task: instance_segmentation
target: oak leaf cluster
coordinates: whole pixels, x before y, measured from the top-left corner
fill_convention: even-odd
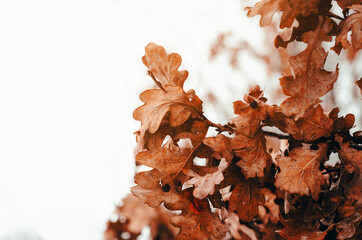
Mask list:
[[[134,110],[133,117],[142,123],[136,134],[138,146],[135,161],[152,169],[137,173],[131,192],[143,203],[153,208],[164,207],[170,211],[170,224],[179,229],[175,238],[180,240],[199,239],[361,239],[362,235],[360,224],[362,217],[362,131],[351,133],[355,122],[354,115],[338,116],[338,107],[326,114],[321,104],[321,98],[329,92],[338,78],[338,66],[332,71],[327,71],[324,66],[328,54],[322,43],[334,41],[333,50],[339,54],[342,49],[351,48],[356,52],[362,47],[362,20],[361,1],[337,1],[344,17],[331,13],[332,0],[262,0],[253,7],[248,8],[248,16],[261,15],[260,26],[271,24],[274,14],[281,12],[279,28],[284,29],[274,40],[275,47],[285,47],[293,41],[300,41],[307,45],[303,51],[289,58],[291,73],[281,76],[280,83],[286,98],[280,105],[269,104],[260,87],[254,87],[233,105],[235,116],[225,125],[212,122],[203,113],[202,102],[193,90],[184,90],[184,83],[188,76],[187,70],[179,70],[182,59],[177,53],[167,54],[164,48],[153,43],[147,44],[142,61],[148,69],[148,74],[159,88],[144,91],[140,96],[143,105]],[[274,127],[279,133],[267,131],[264,127]],[[361,88],[361,79],[356,84]],[[215,135],[209,129],[216,129]]]

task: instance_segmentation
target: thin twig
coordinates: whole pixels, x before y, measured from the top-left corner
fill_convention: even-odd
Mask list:
[[[293,140],[293,138],[289,135],[284,135],[273,132],[269,132],[269,131],[262,130],[264,134],[264,135],[273,137],[281,139]]]
[[[326,16],[335,18],[341,20],[346,20],[344,18],[337,15],[331,12],[329,12]]]

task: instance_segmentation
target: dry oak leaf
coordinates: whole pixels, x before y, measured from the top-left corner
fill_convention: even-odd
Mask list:
[[[293,139],[297,140],[301,140],[303,139],[301,129],[297,126],[296,122],[292,117],[288,117],[284,115],[281,111],[280,107],[273,105],[268,108],[268,116],[263,123],[267,126],[274,126],[281,130],[283,132],[292,135]]]
[[[349,47],[352,44],[353,51],[356,52],[360,49],[362,48],[362,5],[361,4],[357,4],[347,7],[355,11],[354,15],[353,13],[340,23],[340,26],[341,30],[335,40],[335,46],[332,48],[339,54],[342,46],[345,49]],[[348,38],[348,34],[351,29],[352,34],[351,35],[351,44],[349,43]]]
[[[328,118],[324,113],[322,108],[319,104],[317,107],[313,108],[313,107],[308,109],[305,113],[303,117],[299,119],[296,123],[299,128],[301,131],[303,138],[303,140],[307,142],[311,142],[316,140],[322,137],[329,137],[333,129],[333,119]]]
[[[154,170],[138,173],[135,177],[135,183],[139,185],[131,187],[131,191],[135,196],[139,198],[142,203],[145,203],[154,208],[160,206],[161,203],[164,202],[165,207],[171,210],[176,210],[183,209],[186,203],[183,198],[179,193],[177,189],[171,184],[169,186],[169,191],[163,191],[159,183],[162,177],[162,176],[157,169],[152,169]]]
[[[279,205],[276,204],[274,200],[276,199],[276,195],[273,193],[272,193],[270,189],[266,188],[262,188],[261,190],[263,193],[265,197],[265,201],[264,206],[259,206],[259,215],[262,220],[264,225],[265,225],[270,221],[275,224],[278,223],[279,219]]]
[[[351,173],[356,171],[357,172],[361,172],[362,168],[362,151],[357,150],[352,148],[349,148],[349,142],[343,142],[343,138],[337,135],[336,140],[339,144],[340,148],[338,151],[339,157],[343,163],[347,171]]]
[[[259,205],[263,205],[265,201],[264,194],[258,186],[255,180],[250,179],[248,180],[243,180],[237,184],[230,197],[229,202],[229,209],[228,207],[229,212],[236,212],[240,220],[245,222],[249,222],[255,217],[259,214]]]
[[[338,74],[338,66],[334,72],[325,71],[324,66],[327,55],[322,46],[322,41],[331,41],[332,37],[330,34],[333,28],[333,21],[327,18],[325,19],[319,16],[319,24],[316,30],[307,32],[302,35],[302,41],[308,44],[306,49],[297,55],[290,58],[289,61],[293,71],[293,75],[287,76],[280,78],[280,83],[283,89],[284,94],[290,97],[285,100],[280,106],[283,113],[288,116],[295,115],[296,118],[302,117],[306,109],[307,109],[311,106],[320,102],[319,98],[323,96],[333,88],[333,84],[337,80]]]
[[[252,139],[242,134],[235,134],[235,137],[231,141],[231,146],[234,152],[235,156],[239,157],[241,159],[235,164],[240,167],[242,171],[246,178],[260,177],[264,177],[264,169],[268,169],[271,164],[271,157],[266,148],[266,141],[261,131],[260,130]]]
[[[259,2],[252,8],[245,8],[250,10],[248,12],[248,17],[252,17],[258,14],[261,14],[260,25],[262,27],[269,25],[275,13],[279,12],[283,12],[280,23],[280,28],[291,27],[291,26],[298,15],[300,14],[305,17],[314,14],[318,14],[318,8],[319,0],[312,0],[308,1],[302,0],[263,0]]]
[[[129,223],[128,228],[128,229],[131,233],[135,233],[140,234],[145,226],[149,225],[151,221],[156,219],[157,217],[157,213],[156,209],[151,208],[144,204],[140,203],[139,199],[131,194],[129,194],[123,200],[122,199],[123,205],[120,209],[120,214],[127,219]]]
[[[156,132],[152,134],[146,131],[142,138],[140,136],[140,131],[136,131],[137,137],[137,153],[142,151],[145,149],[152,150],[161,147],[165,139],[165,137],[169,135],[175,142],[181,139],[190,139],[193,147],[196,147],[205,137],[207,133],[209,125],[206,121],[200,121],[190,118],[186,122],[181,125],[177,127],[173,127],[169,124],[162,124]]]
[[[354,126],[355,118],[353,114],[347,114],[346,116],[338,118],[339,109],[338,108],[334,108],[329,114],[329,118],[333,119],[334,122],[333,127],[335,132],[349,132],[350,129]]]
[[[229,138],[221,134],[219,134],[215,137],[210,137],[203,139],[203,143],[211,148],[214,152],[212,156],[218,159],[226,158],[224,159],[228,162],[230,162],[231,161],[233,157],[233,153],[230,142]]]
[[[280,234],[282,236],[287,238],[287,240],[324,240],[326,235],[327,235],[327,231],[323,232],[318,230],[311,230],[299,227],[292,228],[288,228],[288,227],[281,230],[276,230],[276,232]]]
[[[258,86],[254,87],[256,88],[250,90],[249,94],[245,95],[244,99],[246,103],[242,101],[236,101],[233,103],[234,113],[240,116],[231,120],[236,127],[236,132],[241,133],[249,137],[254,137],[254,136],[260,128],[260,124],[267,116],[268,106],[269,105],[265,104],[266,100],[267,99],[262,96],[262,92]]]
[[[215,172],[210,174],[206,174],[205,176],[200,176],[196,173],[189,169],[185,169],[183,170],[184,174],[185,174],[193,178],[185,182],[186,185],[194,185],[195,187],[193,194],[195,198],[202,199],[206,198],[209,195],[213,195],[215,190],[215,185],[217,185],[221,183],[224,179],[223,172],[227,167],[228,163],[223,157],[220,162],[218,167],[218,171]]]
[[[180,67],[182,60],[180,55],[176,53],[167,54],[165,50],[162,46],[159,46],[154,43],[149,43],[145,48],[145,54],[142,59],[143,63],[147,66],[149,70],[157,80],[161,82],[163,89],[168,85],[178,86],[182,88],[185,80],[188,76],[188,71],[184,70],[182,71],[178,71],[179,66]]]
[[[239,218],[235,213],[230,213],[227,219],[225,219],[225,223],[226,223],[230,234],[233,238],[231,239],[235,239],[240,240],[240,239],[245,240],[258,240],[258,238],[256,236],[255,231],[245,225],[240,223]]]
[[[171,217],[171,224],[181,229],[175,239],[178,240],[191,240],[223,239],[226,235],[227,230],[223,223],[219,218],[217,213],[212,213],[208,207],[203,209],[200,213],[196,214],[190,211],[184,211],[179,215]]]
[[[182,151],[178,149],[174,150],[169,148],[163,147],[143,152],[139,152],[136,156],[136,161],[141,164],[157,169],[158,171],[166,174],[167,175],[173,175],[178,173],[186,163],[192,150],[189,148],[183,149]]]
[[[141,126],[139,136],[142,139],[147,131],[152,134],[158,130],[161,124],[169,123],[171,127],[176,127],[186,122],[190,116],[202,118],[202,101],[191,91],[185,93],[182,88],[169,85],[165,87],[166,92],[159,89],[152,89],[144,91],[140,95],[140,100],[144,102],[145,104],[139,107],[134,111],[133,116],[135,120],[141,121]]]
[[[311,195],[314,200],[317,200],[321,191],[321,186],[324,180],[322,173],[319,169],[320,163],[327,160],[326,152],[327,148],[326,144],[318,144],[319,149],[312,151],[309,147],[305,146],[291,150],[289,153],[289,157],[281,157],[277,159],[279,165],[280,171],[277,175],[276,178],[275,186],[281,188],[286,191],[290,193],[294,193],[302,195]]]

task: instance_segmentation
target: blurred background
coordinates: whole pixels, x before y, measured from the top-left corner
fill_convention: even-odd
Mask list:
[[[178,52],[184,60],[181,69],[187,69],[190,74],[185,86],[186,90],[192,88],[205,103],[205,115],[214,122],[226,123],[233,115],[232,102],[241,98],[248,89],[258,83],[271,103],[280,103],[283,99],[278,80],[282,71],[289,71],[283,53],[272,48],[272,40],[276,35],[275,29],[259,29],[259,16],[251,19],[246,17],[245,6],[253,6],[256,1],[226,0],[65,0],[61,1],[37,0],[13,0],[0,2],[0,236],[0,240],[41,240],[102,239],[106,224],[116,205],[129,191],[135,169],[133,160],[136,143],[133,133],[139,129],[139,123],[132,119],[132,111],[141,104],[138,95],[145,89],[153,86],[153,82],[146,74],[146,69],[141,60],[146,45],[151,42],[164,46],[167,52]],[[326,97],[340,107],[342,115],[351,112],[355,114],[360,127],[362,102],[355,100],[359,90],[353,84],[356,76],[361,75],[362,68],[345,60],[340,65],[340,78],[335,91]],[[336,62],[346,59],[331,53],[327,62],[330,71],[334,69]],[[297,49],[288,49],[291,53]]]

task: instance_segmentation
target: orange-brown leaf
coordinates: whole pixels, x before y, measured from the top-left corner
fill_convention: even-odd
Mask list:
[[[305,112],[304,116],[297,121],[297,125],[301,131],[304,141],[309,142],[314,141],[322,137],[327,137],[331,134],[333,127],[333,120],[327,117],[324,113],[322,108],[319,104],[318,106],[314,108],[310,108]]]
[[[167,175],[172,175],[180,171],[180,169],[184,166],[188,159],[191,149],[185,149],[181,151],[179,150],[173,150],[168,148],[162,147],[163,148],[154,149],[149,151],[139,152],[136,156],[136,161],[141,164],[145,165],[149,167],[155,168],[159,171],[164,173]]]
[[[244,96],[246,103],[242,101],[236,101],[233,103],[234,113],[240,115],[232,120],[236,127],[236,131],[249,137],[253,137],[257,132],[260,128],[260,123],[266,118],[267,114],[268,105],[265,104],[266,100],[263,96],[258,85],[253,89],[251,89],[249,93]]]
[[[230,197],[229,202],[229,211],[231,212],[236,211],[240,219],[245,222],[250,222],[253,218],[257,216],[259,212],[258,205],[263,205],[265,201],[264,196],[260,188],[259,188],[254,180],[245,180],[237,184]]]
[[[300,14],[305,17],[313,13],[318,13],[318,6],[319,0],[313,0],[309,1],[301,0],[292,0],[294,1],[286,0],[263,0],[259,2],[253,7],[249,8],[248,17],[252,17],[258,14],[261,14],[260,25],[262,27],[269,25],[275,13],[282,11],[283,12],[280,24],[280,28],[290,27],[295,19]]]
[[[289,157],[281,157],[277,159],[279,165],[280,171],[277,175],[276,178],[275,186],[281,188],[290,193],[296,193],[302,195],[311,195],[315,200],[318,199],[319,194],[321,191],[321,186],[324,180],[322,173],[319,169],[320,163],[327,160],[326,151],[327,149],[326,144],[318,144],[319,149],[313,151],[308,147],[296,148],[289,152]]]
[[[180,228],[180,231],[176,237],[176,240],[196,240],[215,239],[213,238],[219,239],[223,239],[226,235],[227,230],[224,225],[221,221],[216,213],[212,213],[208,207],[203,210],[198,214],[196,214],[191,211],[184,211],[179,215],[171,217],[171,223],[175,226]]]
[[[349,147],[349,142],[343,142],[343,141],[342,137],[336,135],[336,139],[339,144],[340,148],[338,151],[339,157],[343,163],[347,171],[351,172],[360,172],[362,168],[362,151],[357,150]]]
[[[176,127],[186,122],[190,116],[198,117],[202,117],[202,101],[195,95],[185,93],[182,88],[168,85],[164,89],[168,92],[158,89],[147,90],[140,94],[140,98],[145,104],[136,109],[133,114],[134,119],[141,121],[140,138],[142,139],[146,131],[152,134],[158,130],[161,124],[169,123],[171,127]]]
[[[269,169],[271,162],[271,158],[270,154],[266,151],[266,141],[264,137],[260,131],[252,139],[242,134],[236,134],[234,138],[232,139],[231,144],[233,150],[236,156],[241,159],[235,164],[240,167],[242,171],[246,178],[259,177],[264,177],[264,169]]]
[[[213,195],[215,190],[215,185],[219,184],[224,180],[223,171],[227,168],[228,164],[224,158],[222,158],[218,167],[218,169],[216,172],[209,174],[204,175],[206,176],[200,176],[196,173],[191,170],[187,169],[188,170],[184,170],[184,173],[189,176],[194,177],[184,183],[186,184],[193,185],[195,186],[194,192],[193,190],[193,195],[195,198],[202,199],[206,198],[209,195]]]
[[[284,114],[288,116],[295,115],[296,118],[302,117],[306,109],[313,105],[318,103],[320,98],[332,89],[334,83],[337,79],[338,75],[338,70],[331,72],[325,70],[324,65],[327,55],[322,46],[323,41],[332,41],[331,33],[333,26],[332,20],[319,17],[319,24],[316,30],[304,33],[302,37],[303,42],[307,43],[308,45],[306,49],[297,55],[290,58],[290,64],[293,70],[293,75],[280,78],[280,83],[285,94],[289,96],[280,106]]]
[[[188,76],[188,72],[186,70],[178,71],[178,69],[181,64],[182,60],[180,55],[176,53],[167,54],[164,48],[153,43],[149,43],[145,48],[145,54],[142,59],[143,62],[162,85],[164,88],[168,85],[178,86],[182,88],[185,80]]]
[[[338,50],[335,52],[339,53],[338,48],[339,50],[338,45],[346,49],[347,48],[352,44],[353,51],[356,52],[360,49],[362,48],[362,6],[361,4],[357,4],[347,7],[357,12],[353,13],[340,23],[340,26],[341,30],[337,37],[336,36],[335,45],[334,49]],[[351,37],[351,44],[349,43],[348,38],[348,34],[350,30],[352,32]]]
[[[229,138],[221,134],[219,134],[215,137],[209,137],[204,139],[203,142],[206,145],[212,148],[213,152],[214,150],[213,157],[214,157],[218,159],[224,158],[228,161],[226,162],[230,162],[233,157],[233,153],[230,142]]]

